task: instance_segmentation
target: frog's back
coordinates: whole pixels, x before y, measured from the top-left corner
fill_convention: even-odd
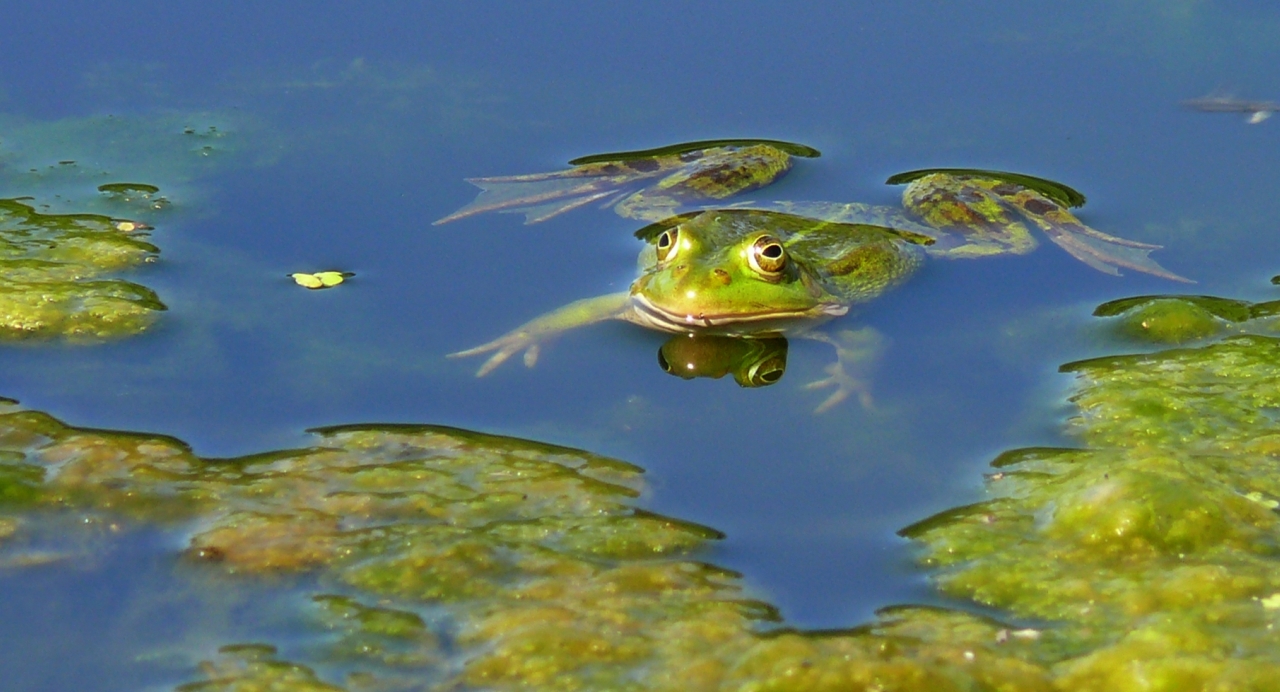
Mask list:
[[[932,242],[929,238],[876,225],[834,222],[776,213],[779,218],[784,245],[796,261],[806,266],[825,291],[848,303],[866,302],[905,280],[921,265],[924,255],[922,246]]]

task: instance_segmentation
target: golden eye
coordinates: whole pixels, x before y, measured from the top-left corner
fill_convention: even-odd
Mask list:
[[[678,228],[671,228],[662,232],[658,237],[656,241],[656,251],[658,262],[666,261],[671,256],[675,249],[678,241]]]
[[[781,243],[777,238],[765,235],[757,239],[753,244],[749,252],[749,262],[753,269],[764,274],[778,274],[786,267],[787,257],[786,252]]]

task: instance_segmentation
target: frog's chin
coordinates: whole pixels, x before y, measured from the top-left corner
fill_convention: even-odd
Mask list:
[[[703,312],[692,313],[672,310],[655,303],[642,294],[633,294],[631,298],[632,308],[627,320],[646,327],[663,331],[680,333],[693,332],[708,332],[730,334],[752,334],[766,332],[782,333],[847,314],[849,306],[837,303],[820,303],[806,308],[788,309],[774,309],[756,312],[738,312],[718,314]]]

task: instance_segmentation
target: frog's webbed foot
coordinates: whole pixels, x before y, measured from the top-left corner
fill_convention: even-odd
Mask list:
[[[1149,257],[1150,253],[1163,246],[1137,242],[1105,234],[1082,224],[1063,209],[1061,213],[1070,219],[1043,223],[1037,221],[1051,241],[1088,266],[1108,274],[1119,275],[1118,268],[1126,268],[1179,282],[1194,283],[1194,281],[1173,273],[1163,267]]]
[[[540,354],[540,344],[530,332],[519,329],[494,340],[472,348],[448,354],[448,358],[460,358],[494,352],[476,372],[476,377],[483,377],[498,367],[513,355],[523,350],[524,354],[523,361],[526,367],[533,368]]]
[[[488,211],[525,214],[527,224],[537,223],[598,200],[624,217],[657,221],[676,213],[687,204],[721,199],[769,184],[790,169],[792,156],[817,157],[818,152],[806,146],[771,140],[715,140],[680,144],[656,149],[586,156],[569,162],[574,167],[564,171],[504,177],[471,178],[467,180],[482,190],[473,202],[434,223],[438,225]]]
[[[452,214],[438,220],[434,226],[486,212],[524,213],[526,224],[538,223],[568,211],[611,196],[625,194],[619,188],[638,178],[629,171],[611,175],[598,167],[583,167],[563,171],[527,175],[500,177],[471,178],[467,181],[482,189],[475,200]]]
[[[856,330],[844,330],[832,336],[820,332],[808,333],[803,336],[832,345],[838,358],[824,369],[828,377],[807,384],[805,388],[810,390],[835,388],[813,411],[816,415],[830,410],[844,401],[851,395],[856,394],[863,409],[870,410],[874,406],[869,384],[862,373],[850,373],[850,369],[865,371],[877,361],[885,346],[885,339],[880,333],[870,327]]]
[[[493,352],[476,372],[476,377],[483,377],[517,353],[524,351],[523,361],[526,367],[534,367],[540,354],[540,344],[568,330],[609,319],[625,317],[630,305],[630,295],[627,291],[576,301],[533,319],[514,330],[494,340],[469,349],[449,354],[450,358],[468,357]]]
[[[538,364],[538,358],[540,351],[540,344],[526,331],[515,330],[510,334],[504,335],[485,344],[481,344],[476,347],[448,354],[448,358],[464,358],[472,356],[479,356],[483,353],[495,352],[476,371],[476,377],[484,377],[492,372],[509,358],[524,350],[525,354],[525,367],[533,367]]]
[[[850,394],[856,393],[863,408],[869,410],[873,408],[873,402],[869,387],[864,381],[851,376],[846,373],[841,363],[837,362],[828,365],[825,369],[829,376],[804,385],[806,389],[813,390],[831,387],[836,387],[834,391],[821,403],[814,410],[815,415],[827,412],[847,399]]]

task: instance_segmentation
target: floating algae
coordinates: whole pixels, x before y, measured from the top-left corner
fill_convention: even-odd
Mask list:
[[[939,514],[904,530],[943,593],[990,608],[999,618],[935,607],[903,606],[883,609],[873,623],[842,631],[806,632],[782,627],[775,609],[743,592],[739,575],[700,560],[697,553],[720,535],[709,528],[650,513],[641,508],[642,475],[635,466],[576,450],[434,426],[350,426],[319,429],[311,446],[232,459],[201,459],[180,441],[158,436],[79,429],[10,403],[0,409],[0,497],[7,536],[17,536],[52,508],[188,528],[187,565],[225,579],[308,573],[306,645],[281,659],[265,644],[227,646],[183,690],[315,689],[780,690],[1263,690],[1280,688],[1280,655],[1275,632],[1280,594],[1280,339],[1252,335],[1152,354],[1107,357],[1063,366],[1076,376],[1076,415],[1067,422],[1081,449],[1017,449],[998,456],[988,482],[992,499]]]
[[[1049,662],[1057,686],[1072,690],[1277,689],[1280,685],[1280,655],[1275,645],[1277,614],[1264,603],[1280,590],[1280,501],[1280,421],[1280,340],[1258,336],[1238,336],[1198,348],[1095,359],[1063,366],[1079,378],[1073,401],[1079,409],[1068,428],[1087,448],[1014,450],[998,457],[988,486],[995,499],[922,522],[903,533],[924,543],[924,562],[939,569],[934,579],[945,592],[1009,611],[1016,616],[1049,621],[1063,655]]]
[[[1280,301],[1253,303],[1248,301],[1196,295],[1152,295],[1115,300],[1098,306],[1093,314],[1098,317],[1114,318],[1109,325],[1112,330],[1131,340],[1166,345],[1182,344],[1233,333],[1252,333],[1271,334],[1280,333]]]
[[[205,158],[215,135],[219,151],[234,151],[234,143],[222,140],[224,133],[211,125],[185,134],[181,123],[212,120],[209,114],[176,114],[149,118],[98,116],[48,121],[30,121],[0,113],[5,136],[0,154],[0,341],[62,339],[74,341],[94,341],[137,334],[149,328],[165,306],[152,289],[114,275],[157,260],[159,249],[148,240],[152,226],[173,204],[159,187],[141,179],[158,180],[181,185],[216,167]],[[193,140],[201,142],[200,151],[192,150]]]
[[[550,689],[842,689],[881,681],[883,689],[911,689],[924,682],[936,689],[964,689],[974,679],[1006,683],[1040,679],[1044,671],[1023,659],[1024,641],[996,644],[1002,624],[967,614],[922,608],[897,609],[871,628],[839,634],[778,631],[762,636],[760,628],[777,623],[774,608],[744,595],[737,574],[694,559],[695,552],[720,535],[712,529],[644,511],[636,503],[643,484],[639,468],[587,452],[433,426],[358,426],[321,429],[310,447],[233,459],[203,460],[174,438],[71,428],[47,415],[11,405],[0,413],[0,453],[6,514],[31,522],[54,507],[191,528],[187,563],[230,578],[311,571],[320,589],[308,601],[315,628],[314,658],[290,663],[265,655],[212,662],[190,690],[265,689],[284,680],[310,690],[340,684],[355,690],[411,676],[415,688]],[[338,676],[321,683],[317,670]]]
[[[98,214],[46,214],[17,199],[0,199],[0,340],[63,337],[76,340],[95,340],[138,333],[146,329],[165,307],[154,292],[139,284],[103,276],[154,261],[159,249],[146,240],[146,227],[135,222]]]

